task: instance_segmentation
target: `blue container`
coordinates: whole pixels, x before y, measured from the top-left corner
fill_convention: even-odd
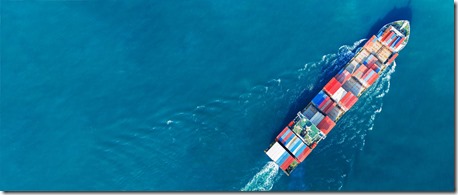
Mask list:
[[[317,111],[317,108],[312,104],[310,104],[310,105],[303,114],[310,120],[314,115]]]
[[[281,165],[282,164],[283,164],[290,155],[289,154],[286,150],[278,160],[277,159],[277,164]]]
[[[386,41],[386,44],[388,44],[397,36],[395,32],[390,39],[389,37],[389,40]]]
[[[304,143],[299,150],[295,153],[293,154],[297,157],[299,157],[299,156],[307,147]]]
[[[402,37],[400,35],[396,40],[391,46],[391,48],[395,48],[394,47],[397,43],[398,42],[399,42]]]
[[[319,106],[324,100],[327,96],[323,91],[321,91],[313,98],[312,102],[315,106]]]
[[[285,140],[285,139],[289,133],[290,131],[291,130],[287,130],[280,138],[279,141],[283,143]]]
[[[300,139],[300,138],[296,139],[295,141],[289,149],[292,153],[296,148],[300,146],[302,142]]]

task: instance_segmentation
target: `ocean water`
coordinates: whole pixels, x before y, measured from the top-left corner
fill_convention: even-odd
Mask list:
[[[170,1],[33,1],[1,1],[1,51],[0,190],[9,191],[19,190],[150,191],[234,191],[247,190],[298,191],[454,191],[454,90],[453,1],[440,3],[424,0],[400,1],[363,1],[359,0],[337,1],[243,1],[214,0]],[[288,178],[263,152],[280,131],[354,54],[355,50],[384,24],[398,19],[409,19],[411,23],[410,41],[395,62],[339,122],[328,136]]]

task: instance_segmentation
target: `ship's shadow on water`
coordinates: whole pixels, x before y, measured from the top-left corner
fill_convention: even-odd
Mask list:
[[[377,33],[380,29],[382,27],[386,24],[394,21],[401,20],[409,20],[411,24],[412,22],[412,10],[410,6],[410,0],[409,1],[406,6],[392,8],[383,18],[381,18],[374,23],[368,32],[369,33],[365,36],[368,38]]]
[[[349,62],[357,51],[365,42],[364,40],[360,45],[354,47],[352,51],[342,52],[339,51],[338,55],[335,60],[328,63],[322,64],[321,73],[321,78],[316,81],[311,89],[303,89],[301,93],[291,105],[284,119],[281,124],[277,129],[282,129],[296,116],[298,112],[302,110],[324,86],[327,82],[341,70],[347,62]],[[412,10],[410,6],[410,0],[405,6],[392,8],[387,14],[376,21],[369,30],[365,38],[368,39],[373,35],[374,35],[386,24],[398,20],[408,20],[412,23]],[[305,166],[306,162],[300,164],[290,176],[290,182],[288,186],[288,190],[295,191],[309,190],[308,189],[305,179]],[[276,133],[273,138],[276,136]]]

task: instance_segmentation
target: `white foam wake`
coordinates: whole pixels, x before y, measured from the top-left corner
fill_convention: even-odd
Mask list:
[[[279,167],[278,166],[275,162],[271,161],[270,161],[248,182],[245,187],[242,188],[241,191],[269,191],[272,189],[279,171]]]

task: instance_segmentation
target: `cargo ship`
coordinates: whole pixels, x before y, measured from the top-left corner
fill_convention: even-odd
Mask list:
[[[408,42],[410,33],[410,23],[406,20],[400,20],[385,25],[365,43],[363,47],[359,48],[354,56],[324,87],[311,101],[303,110],[298,112],[296,117],[281,131],[265,152],[288,176],[300,163],[304,161],[321,140],[325,139],[331,130],[342,116],[357,102],[359,97],[379,78],[381,74],[395,59]]]

